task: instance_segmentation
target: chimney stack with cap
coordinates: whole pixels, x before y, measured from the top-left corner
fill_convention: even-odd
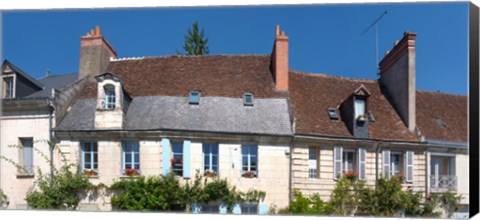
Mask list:
[[[81,47],[80,50],[79,78],[87,77],[88,75],[90,81],[96,81],[93,77],[105,71],[111,57],[116,58],[117,54],[113,48],[103,36],[98,25],[95,29],[91,29],[90,31],[80,38]]]
[[[382,85],[386,90],[390,101],[395,108],[397,112],[410,131],[414,132],[416,125],[416,80],[415,45],[416,33],[412,32],[405,32],[402,40],[395,42],[393,47],[385,56],[379,64],[380,72],[380,81]]]
[[[275,40],[273,49],[272,54],[272,70],[276,86],[276,90],[283,91],[288,91],[288,74],[289,70],[288,63],[288,38],[282,30],[280,33],[280,29],[279,25],[276,25],[275,34]]]

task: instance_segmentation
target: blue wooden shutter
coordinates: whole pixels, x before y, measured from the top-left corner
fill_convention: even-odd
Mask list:
[[[333,179],[337,180],[338,179],[340,178],[342,170],[342,162],[343,148],[339,146],[335,146],[334,149],[334,153],[333,157],[334,162],[333,171]]]
[[[268,213],[268,205],[266,204],[259,204],[258,207],[258,214],[263,215],[269,214]]]
[[[183,177],[186,178],[190,178],[190,163],[191,145],[191,141],[188,140],[184,140],[183,147]]]
[[[414,154],[413,151],[406,151],[406,175],[405,175],[407,183],[408,182],[413,182],[413,178],[414,168],[413,159]]]
[[[364,180],[366,177],[366,150],[363,148],[359,148],[359,178],[360,180]]]
[[[390,150],[383,150],[382,153],[382,160],[383,168],[382,170],[383,178],[388,179],[390,178],[390,172],[391,174],[390,165]]]
[[[170,144],[170,140],[167,138],[163,138],[162,141],[162,175],[168,175],[170,171],[171,167],[170,160],[170,153],[171,149]]]
[[[228,208],[228,206],[227,205],[222,203],[219,207],[219,213],[222,214],[227,214]]]
[[[232,213],[235,214],[241,214],[241,209],[240,204],[234,204]]]

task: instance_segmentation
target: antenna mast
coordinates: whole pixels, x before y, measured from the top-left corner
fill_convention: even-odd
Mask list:
[[[378,43],[378,25],[380,21],[388,12],[386,9],[373,23],[362,32],[361,36],[362,36],[367,32],[369,31],[371,27],[375,26],[376,32],[376,63],[377,75],[379,75],[379,66]]]

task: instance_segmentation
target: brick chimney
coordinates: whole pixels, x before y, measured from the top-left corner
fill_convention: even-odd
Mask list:
[[[91,76],[88,81],[94,81],[96,80],[92,77],[104,72],[109,62],[111,57],[116,58],[117,54],[113,48],[103,36],[100,31],[100,27],[96,25],[96,29],[91,31],[80,38],[81,47],[80,50],[79,78],[82,78],[86,76]]]
[[[387,93],[389,100],[395,108],[397,112],[410,131],[414,132],[416,125],[416,78],[415,45],[416,33],[412,32],[405,32],[403,38],[399,41],[395,41],[392,51],[387,51],[385,56],[379,64],[380,72],[380,82]]]
[[[289,70],[288,63],[288,38],[282,30],[280,33],[280,29],[279,25],[276,25],[275,36],[275,40],[273,49],[272,54],[272,70],[276,86],[276,90],[283,91],[288,91],[288,74]]]

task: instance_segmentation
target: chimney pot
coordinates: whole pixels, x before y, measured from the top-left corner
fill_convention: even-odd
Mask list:
[[[281,33],[281,36],[285,36],[285,32],[283,30]]]
[[[397,46],[399,42],[399,40],[397,40],[394,42],[394,46]]]
[[[276,32],[276,36],[280,35],[280,29],[279,25],[276,25],[275,32],[276,30],[275,34]]]
[[[387,56],[390,52],[388,49],[385,53],[385,56]]]
[[[94,31],[95,30],[91,29],[90,34],[92,36],[94,36]]]
[[[96,29],[96,34],[97,36],[101,36],[100,29],[100,28],[97,24]]]

